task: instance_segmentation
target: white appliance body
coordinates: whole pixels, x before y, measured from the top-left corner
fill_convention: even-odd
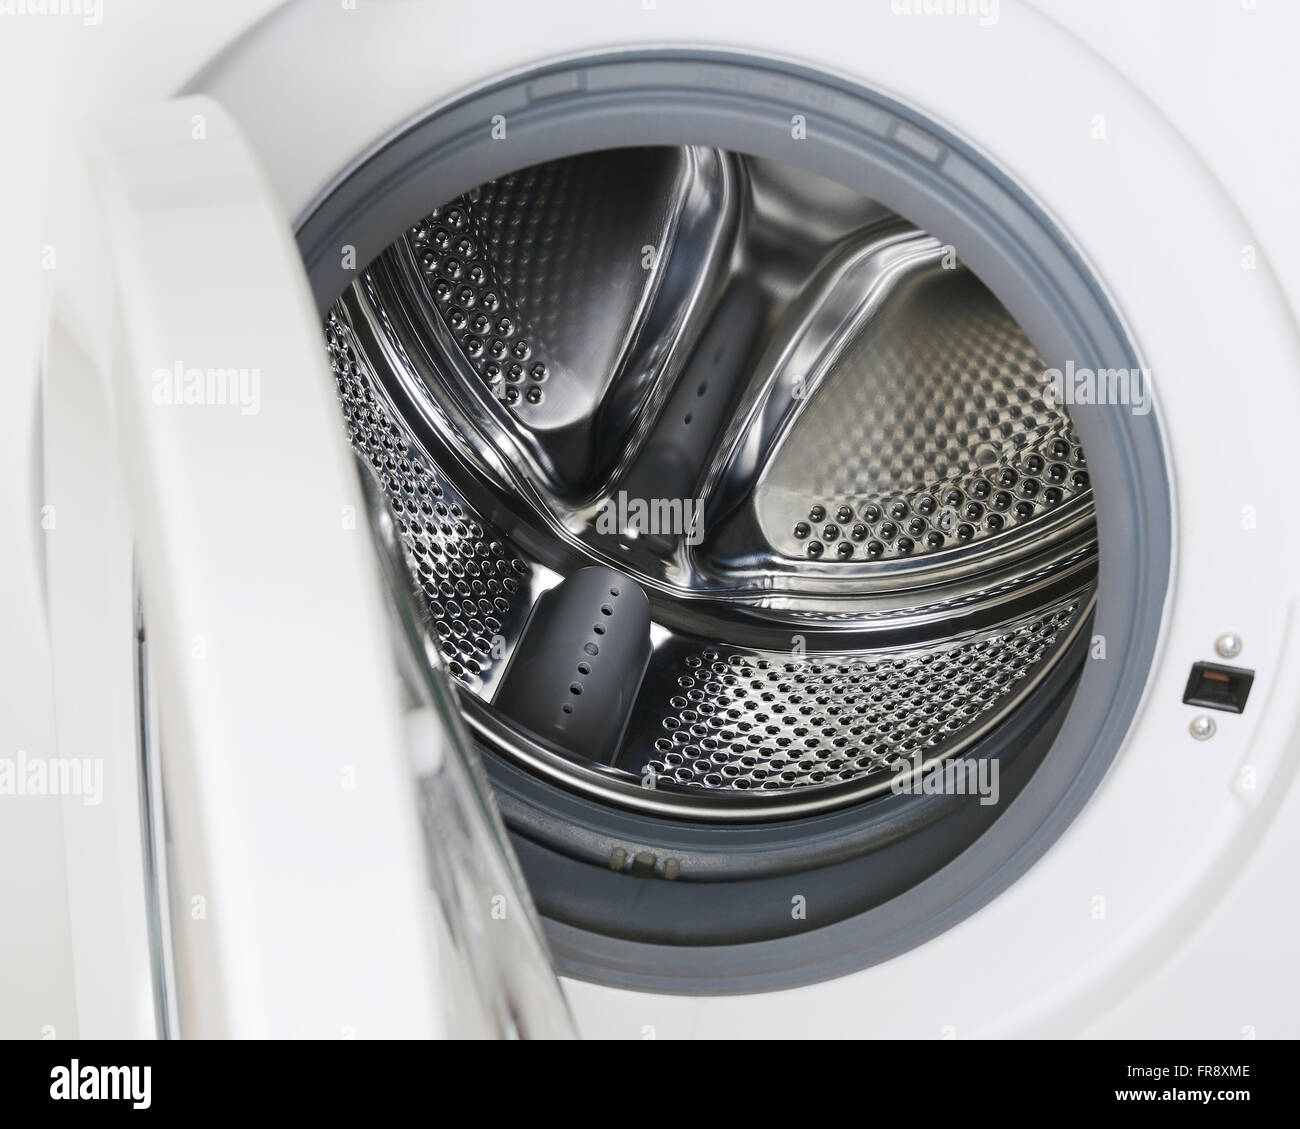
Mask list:
[[[187,1031],[240,1034],[458,1034],[442,954],[456,949],[421,912],[425,849],[403,791],[411,785],[398,704],[381,677],[387,627],[372,548],[334,523],[280,522],[287,490],[298,512],[363,510],[330,409],[306,286],[288,233],[341,177],[409,122],[494,81],[556,61],[637,49],[722,51],[796,63],[878,90],[934,119],[990,158],[1054,220],[1105,289],[1150,368],[1173,495],[1173,560],[1159,644],[1137,718],[1106,777],[1065,835],[1004,893],[930,942],[878,965],[811,986],[753,995],[654,995],[567,979],[562,985],[580,1035],[622,1038],[802,1036],[1296,1036],[1300,988],[1290,955],[1300,934],[1300,908],[1287,892],[1300,839],[1300,621],[1287,455],[1300,415],[1297,342],[1300,143],[1287,50],[1300,24],[1282,5],[1002,3],[931,15],[919,4],[817,3],[792,16],[787,5],[745,2],[511,4],[491,17],[462,4],[346,5],[260,5],[206,16],[228,47],[166,20],[141,40],[181,45],[168,73],[153,84],[138,74],[138,44],[118,43],[110,64],[79,79],[99,109],[160,104],[185,84],[205,98],[168,111],[172,126],[210,129],[193,217],[212,215],[208,233],[136,225],[185,196],[166,148],[96,138],[103,176],[65,175],[50,240],[87,249],[61,260],[56,328],[44,355],[46,427],[81,436],[62,486],[14,465],[20,507],[86,480],[99,485],[19,548],[27,581],[48,561],[51,611],[15,610],[32,664],[9,678],[23,692],[15,747],[119,760],[134,740],[135,676],[114,641],[132,630],[133,567],[159,578],[159,638],[191,641],[206,657],[169,654],[157,694],[183,704],[192,746],[175,748],[180,808],[169,813],[183,873],[171,876],[171,898],[211,897],[213,926],[202,939],[170,938],[187,956],[171,973]],[[38,843],[15,893],[33,904],[31,937],[6,939],[5,968],[32,968],[31,991],[6,1015],[5,1033],[158,1034],[142,871],[138,780],[108,774],[121,793],[99,818],[76,797],[29,809],[4,835]],[[236,434],[208,418],[164,434],[136,398],[143,368],[223,355],[214,331],[236,333],[265,373],[258,438],[225,476]],[[1229,631],[1244,640],[1240,661],[1257,675],[1246,713],[1217,715],[1213,739],[1194,740],[1183,693],[1189,670]],[[338,588],[368,593],[309,640],[296,633]],[[97,415],[58,379],[68,370],[104,394]],[[339,788],[359,746],[370,749],[365,788]],[[344,654],[367,657],[360,687],[332,664]],[[311,660],[288,672],[277,656],[298,645]],[[34,376],[17,398],[29,420],[38,398]],[[99,555],[98,587],[84,588],[86,553]],[[329,750],[320,772],[301,758],[306,748]],[[295,552],[324,564],[304,577]],[[89,129],[69,104],[63,126]]]

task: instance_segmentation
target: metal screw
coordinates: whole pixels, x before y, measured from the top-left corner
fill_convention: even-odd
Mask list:
[[[1243,645],[1241,638],[1234,633],[1228,632],[1220,636],[1215,643],[1216,652],[1222,657],[1230,659],[1238,656],[1241,652]]]
[[[1206,740],[1212,737],[1216,731],[1216,726],[1214,720],[1208,716],[1202,715],[1193,719],[1189,726],[1190,733],[1197,740]]]

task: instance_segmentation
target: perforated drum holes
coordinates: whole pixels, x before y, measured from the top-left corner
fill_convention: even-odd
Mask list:
[[[884,772],[896,763],[936,748],[1004,700],[1033,671],[1080,610],[1073,601],[1049,613],[1010,624],[996,632],[957,643],[922,649],[902,649],[883,657],[830,656],[791,661],[788,655],[728,653],[712,649],[687,656],[677,680],[677,693],[661,706],[663,735],[657,739],[650,764],[662,782],[710,788],[777,790],[852,780]]]
[[[834,362],[818,395],[769,467],[761,514],[763,526],[783,553],[793,556],[873,561],[915,556],[981,544],[1051,516],[1070,504],[1086,504],[1090,495],[1085,455],[1064,409],[1044,397],[1043,362],[1018,326],[988,292],[968,278],[946,274],[927,282],[905,311],[895,311],[848,345]],[[809,540],[815,531],[825,545]]]
[[[451,674],[468,687],[480,687],[498,661],[492,643],[508,632],[520,616],[521,582],[531,570],[500,534],[487,526],[412,443],[409,433],[378,394],[370,371],[355,349],[351,331],[332,313],[326,323],[327,344],[351,443],[358,456],[371,466],[383,484],[395,526],[439,648]]]
[[[381,476],[431,628],[451,675],[524,732],[666,790],[767,794],[868,780],[917,751],[941,757],[973,739],[1050,668],[1089,595],[1092,502],[1084,452],[1064,410],[1042,396],[1042,361],[1012,318],[968,271],[941,269],[939,246],[865,200],[833,236],[782,261],[770,245],[799,212],[782,215],[781,192],[825,193],[823,184],[722,152],[649,150],[588,155],[517,173],[431,209],[331,312],[326,333],[354,447]],[[627,168],[640,168],[666,193],[704,193],[709,169],[755,195],[729,238],[749,251],[745,266],[705,270],[728,295],[716,309],[753,337],[737,348],[731,323],[666,333],[655,363],[667,384],[662,395],[588,366],[617,365],[625,306],[612,310],[560,275],[581,267],[613,281],[619,268],[579,234],[589,217],[573,203]],[[496,498],[458,468],[459,449],[495,451],[527,479],[533,464],[499,444],[503,434],[558,457],[611,420],[627,442],[597,497],[621,497],[620,483],[636,481],[638,496],[668,483],[700,493],[714,525],[611,545],[579,538],[544,563],[571,576],[573,552],[626,552],[628,578],[565,606],[578,624],[539,619],[529,580],[538,566],[485,517],[506,496],[535,553],[547,549],[556,518],[579,530],[588,510],[559,510],[547,480],[498,482]],[[798,671],[759,639],[742,648],[726,643],[727,622],[747,607],[748,635],[780,635],[784,617],[823,614],[815,600],[778,592],[812,562],[835,588],[833,623],[853,641],[847,649],[822,641]],[[587,697],[606,664],[628,662],[615,625],[628,586],[655,593],[671,645],[656,645],[644,681],[623,684],[620,702]],[[676,260],[732,255],[722,221],[673,232]],[[797,408],[772,398],[789,348],[819,359]],[[512,412],[483,432],[475,429],[476,381]],[[654,228],[646,195],[599,222]],[[966,581],[951,590],[908,578],[933,559]],[[539,624],[576,634],[569,650],[536,654]],[[698,295],[681,291],[681,314],[667,316],[661,289],[658,316],[681,329]],[[678,611],[652,572],[692,589]],[[686,428],[703,396],[714,389],[709,427]],[[545,415],[525,412],[517,394],[550,395]],[[764,287],[789,274],[801,278],[801,297]],[[689,627],[694,607],[707,608],[712,626],[702,635]],[[433,381],[454,401],[469,396],[460,415],[433,398]],[[534,694],[519,683],[524,668],[554,692]],[[433,367],[407,372],[402,359],[420,355]],[[562,416],[573,429],[562,443],[551,425]],[[594,714],[614,710],[608,729],[594,728]],[[760,422],[772,410],[784,413],[780,429]],[[692,350],[708,350],[707,379]],[[702,480],[676,482],[688,465]],[[904,643],[892,633],[913,621]],[[954,638],[946,617],[962,615]]]

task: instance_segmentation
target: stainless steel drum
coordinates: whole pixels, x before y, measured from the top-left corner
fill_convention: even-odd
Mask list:
[[[539,779],[619,808],[725,823],[796,819],[889,792],[936,760],[960,757],[1017,714],[1072,651],[1092,608],[1097,538],[1085,455],[1065,410],[1046,393],[1043,361],[1015,321],[945,245],[872,201],[809,172],[712,148],[607,149],[518,171],[434,207],[365,270],[329,312],[326,334],[352,444],[380,483],[430,635],[459,688],[467,716],[486,749]],[[595,565],[647,596],[649,616],[629,629],[563,592],[574,576]],[[616,690],[584,694],[600,662]],[[509,671],[533,650],[528,686]]]

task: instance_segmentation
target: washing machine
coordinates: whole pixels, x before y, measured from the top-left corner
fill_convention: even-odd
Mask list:
[[[82,771],[81,785],[40,800],[51,814],[40,944],[71,1032],[114,1036],[935,1037],[1296,1035],[1297,680],[1296,537],[1284,459],[1300,416],[1296,240],[1295,12],[1270,3],[769,2],[645,0],[480,6],[359,0],[205,9],[196,25],[140,7],[109,50],[68,22],[100,93],[59,183],[54,277],[35,393],[34,649],[49,680],[27,708],[50,722],[11,773]]]

